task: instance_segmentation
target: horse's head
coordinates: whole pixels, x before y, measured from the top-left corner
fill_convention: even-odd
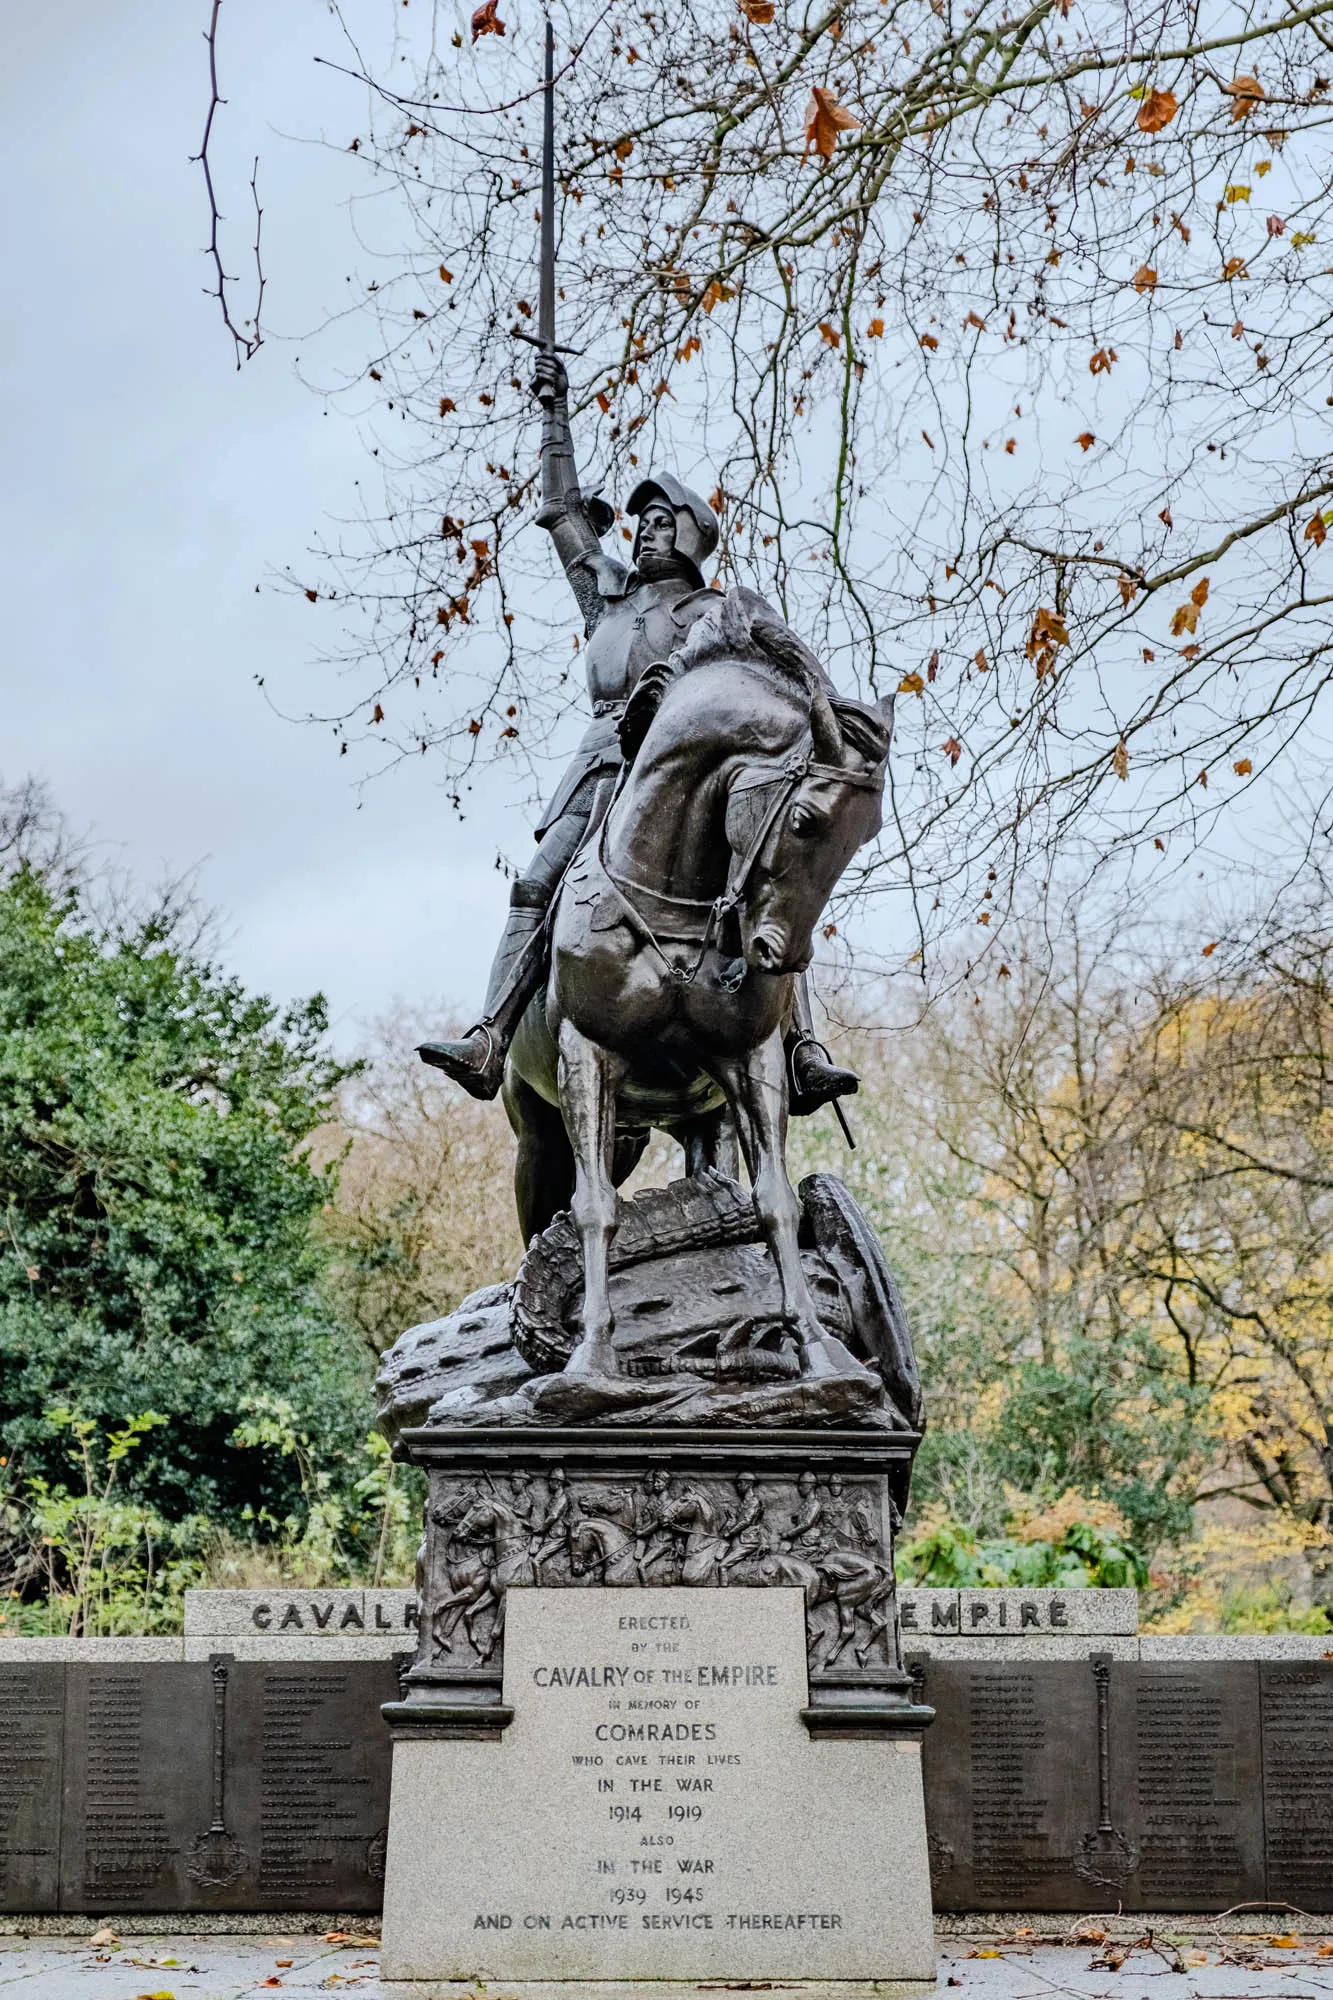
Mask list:
[[[755,972],[786,974],[804,970],[811,960],[814,927],[853,852],[879,831],[885,770],[892,729],[892,696],[878,707],[829,697],[817,685],[810,705],[810,751],[795,751],[782,764],[742,767],[731,786],[726,815],[726,835],[732,851],[731,887],[740,926],[742,954],[748,967]]]

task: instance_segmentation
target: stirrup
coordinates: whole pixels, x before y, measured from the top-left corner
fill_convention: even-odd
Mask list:
[[[418,1044],[417,1053],[424,1062],[443,1071],[471,1095],[481,1101],[488,1101],[496,1096],[502,1083],[505,1051],[484,1019],[471,1027],[457,1044]],[[471,1061],[461,1054],[462,1047],[478,1034],[485,1035],[486,1049],[480,1063]]]

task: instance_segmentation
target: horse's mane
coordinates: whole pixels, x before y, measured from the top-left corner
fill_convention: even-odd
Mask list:
[[[887,757],[891,725],[879,710],[832,692],[817,656],[758,593],[741,586],[717,594],[717,601],[694,622],[684,639],[665,662],[652,663],[641,676],[629,700],[618,730],[626,764],[633,762],[668,691],[684,677],[702,667],[722,661],[747,666],[808,709],[827,701],[847,744],[873,765]]]

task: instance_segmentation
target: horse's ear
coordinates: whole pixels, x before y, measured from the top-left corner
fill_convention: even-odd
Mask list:
[[[812,693],[810,715],[812,747],[818,760],[828,765],[837,766],[841,764],[845,754],[842,734],[837,717],[822,686],[816,681]]]
[[[877,702],[876,706],[884,722],[890,743],[893,735],[895,702],[896,698],[895,693],[888,693]]]

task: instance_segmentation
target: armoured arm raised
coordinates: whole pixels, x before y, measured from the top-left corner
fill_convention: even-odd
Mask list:
[[[574,457],[568,407],[568,382],[558,356],[541,354],[537,362],[532,389],[543,409],[541,452],[542,502],[536,521],[549,531],[585,621],[586,632],[591,633],[605,611],[608,584],[613,590],[625,574],[623,567],[602,550],[595,516],[607,503],[582,495]]]

